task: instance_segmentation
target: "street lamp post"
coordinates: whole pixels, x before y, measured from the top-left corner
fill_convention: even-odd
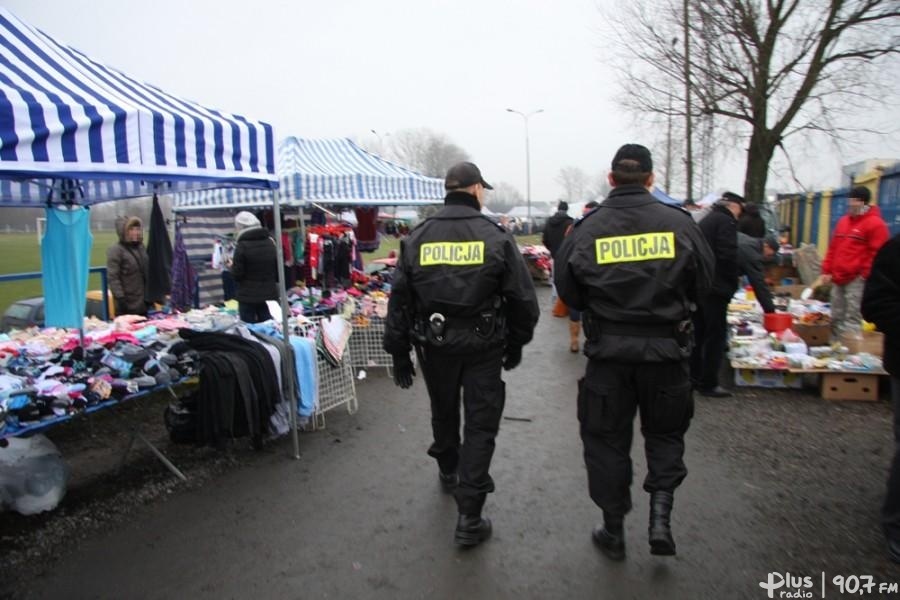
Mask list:
[[[390,132],[386,133],[382,136],[379,132],[374,129],[370,129],[371,133],[373,133],[377,138],[379,142],[379,152],[381,155],[385,155],[384,148],[384,142],[383,137],[390,137]]]
[[[523,118],[525,133],[526,174],[526,192],[527,210],[528,230],[529,234],[533,231],[533,226],[531,216],[531,203],[530,180],[530,147],[529,140],[528,119],[534,115],[543,112],[543,109],[538,109],[526,114],[520,111],[508,107],[505,111],[517,114]]]

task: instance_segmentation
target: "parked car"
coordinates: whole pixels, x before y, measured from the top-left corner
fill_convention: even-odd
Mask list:
[[[0,319],[0,332],[7,332],[13,329],[23,329],[34,326],[43,327],[45,318],[44,297],[34,297],[17,301],[9,306]],[[85,316],[93,316],[103,320],[102,290],[91,290],[86,293],[86,305]],[[109,294],[109,319],[113,319],[115,315],[114,303],[111,294]]]
[[[13,329],[23,329],[34,326],[43,326],[44,320],[44,297],[35,297],[20,300],[10,305],[4,313],[0,322],[0,331],[7,332]]]

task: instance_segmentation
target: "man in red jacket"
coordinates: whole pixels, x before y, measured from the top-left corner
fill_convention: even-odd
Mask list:
[[[831,283],[832,337],[837,340],[843,332],[859,331],[861,327],[860,305],[865,282],[868,278],[875,255],[889,237],[888,229],[877,205],[870,205],[871,195],[867,187],[857,186],[851,190],[848,200],[848,211],[837,223],[822,266],[822,274],[818,282],[824,284]]]

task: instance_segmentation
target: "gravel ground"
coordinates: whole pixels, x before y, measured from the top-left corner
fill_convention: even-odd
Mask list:
[[[779,539],[772,539],[769,553],[773,572],[873,575],[876,581],[900,581],[900,570],[886,560],[878,518],[891,451],[891,414],[885,379],[879,402],[825,402],[812,390],[778,390],[738,388],[733,399],[696,398],[696,415],[689,436],[717,454],[752,507],[753,515],[739,515],[741,521],[751,520],[769,531],[776,522]],[[288,452],[290,440],[277,441],[258,453],[239,440],[223,452],[170,444],[161,417],[168,398],[161,397],[92,415],[89,428],[84,419],[53,429],[50,436],[73,471],[67,495],[55,512],[28,517],[10,513],[0,514],[0,562],[3,574],[16,573],[15,577],[0,577],[0,598],[18,597],[23,585],[53,565],[54,560],[78,547],[80,542],[102,531],[123,525],[137,511],[150,504],[163,502],[201,486],[214,486],[217,476],[282,458]],[[122,473],[115,472],[129,437],[129,425],[137,423],[147,437],[156,442],[190,479],[185,484],[178,481],[143,446],[135,446]],[[301,436],[331,436],[326,430]],[[359,388],[361,403],[366,401],[364,385]],[[335,431],[346,424],[335,420]]]

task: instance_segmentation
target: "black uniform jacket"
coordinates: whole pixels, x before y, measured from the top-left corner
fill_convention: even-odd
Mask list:
[[[714,259],[702,233],[689,214],[681,209],[660,203],[644,187],[637,185],[622,185],[615,188],[601,205],[578,221],[562,244],[555,262],[555,281],[558,293],[567,305],[578,310],[587,310],[599,325],[600,335],[587,339],[584,352],[591,358],[635,362],[660,362],[685,359],[690,353],[690,343],[674,335],[678,325],[688,319],[693,306],[706,294],[711,282]],[[610,328],[603,334],[604,325]]]
[[[574,221],[568,214],[562,211],[558,211],[547,220],[542,237],[542,243],[550,252],[552,257],[555,257],[565,235],[567,231]]]
[[[869,277],[866,282],[861,305],[861,311],[864,318],[873,323],[885,335],[883,360],[884,368],[894,377],[900,377],[900,233],[884,244],[875,257]]]
[[[710,294],[731,298],[737,289],[739,273],[738,264],[737,231],[737,220],[728,208],[718,202],[712,208],[707,215],[702,218],[699,225],[715,257],[715,274]]]
[[[239,302],[258,303],[278,299],[278,271],[277,250],[273,239],[265,228],[257,227],[243,230],[237,239],[231,272],[237,285],[236,298]]]
[[[763,263],[764,258],[762,250],[763,239],[750,236],[742,232],[738,232],[738,252],[737,257],[739,273],[747,276],[748,280],[754,291],[757,298],[765,313],[771,313],[775,311],[774,303],[771,291],[765,282]]]
[[[450,192],[445,199],[445,206],[436,214],[417,226],[402,243],[391,294],[383,344],[386,351],[393,354],[409,353],[412,341],[411,330],[438,313],[446,319],[445,330],[441,340],[429,339],[423,342],[442,352],[454,354],[476,352],[511,346],[523,346],[531,340],[539,315],[539,310],[532,280],[514,238],[502,228],[482,215],[475,197],[463,192]],[[481,314],[490,315],[485,323],[478,320]]]

